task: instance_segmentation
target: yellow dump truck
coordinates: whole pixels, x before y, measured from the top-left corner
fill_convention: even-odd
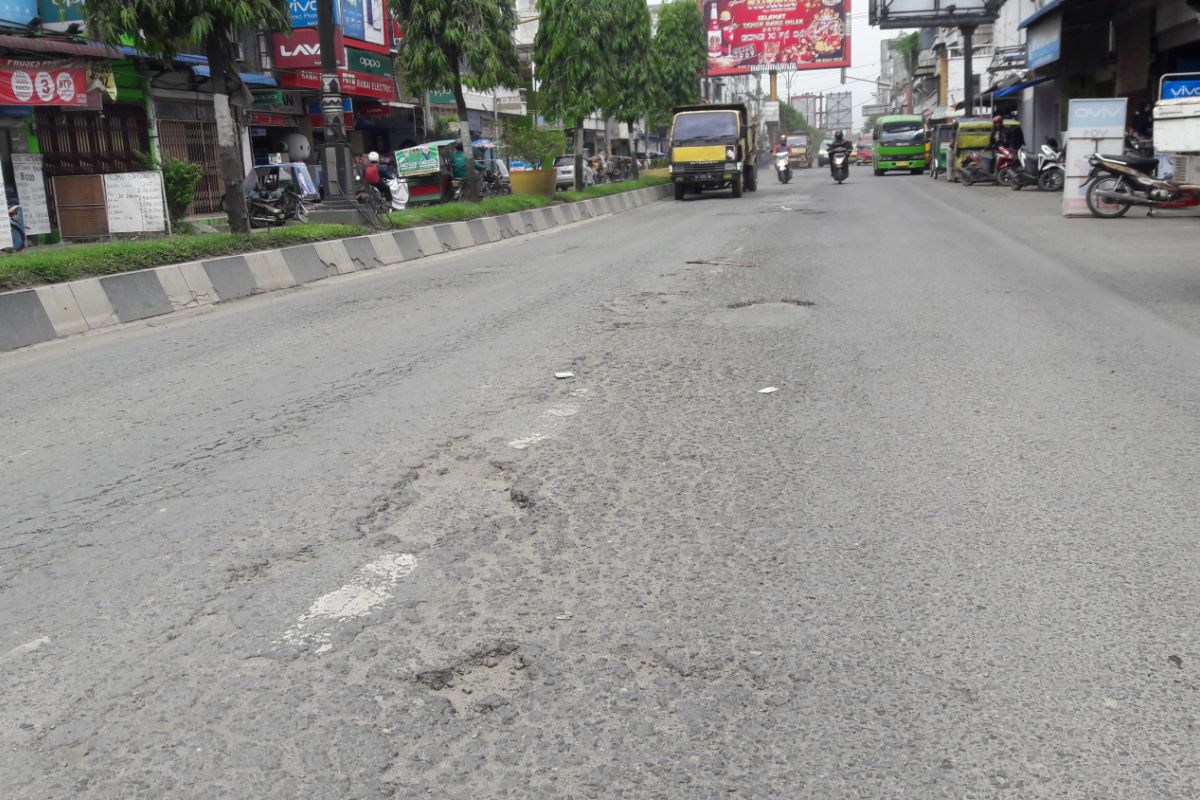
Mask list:
[[[674,108],[670,147],[669,175],[673,184],[675,200],[682,200],[686,193],[730,188],[734,197],[741,197],[743,192],[757,189],[755,129],[745,105],[738,103],[683,106]]]

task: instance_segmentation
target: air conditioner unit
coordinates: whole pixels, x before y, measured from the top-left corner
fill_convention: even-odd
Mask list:
[[[394,37],[391,44],[391,48],[394,52],[400,50],[404,41],[402,37]]]

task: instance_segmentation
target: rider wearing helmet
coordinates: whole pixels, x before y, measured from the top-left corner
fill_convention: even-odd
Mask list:
[[[381,163],[379,152],[372,151],[367,156],[368,165],[363,177],[365,183],[375,186],[386,201],[390,204],[392,200],[392,194],[387,182],[391,175],[386,165]]]
[[[775,147],[774,154],[777,155],[784,153],[790,157],[791,153],[791,147],[787,140],[787,135],[781,135],[779,141]]]
[[[843,132],[839,130],[835,134],[833,141],[828,147],[827,151],[829,158],[829,162],[831,173],[836,179],[836,167],[834,163],[834,154],[839,151],[845,152],[848,159],[853,149],[850,142],[845,139]]]

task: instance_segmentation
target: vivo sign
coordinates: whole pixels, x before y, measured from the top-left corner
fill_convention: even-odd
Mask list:
[[[1126,98],[1118,99],[1074,99],[1070,101],[1068,132],[1069,138],[1078,138],[1095,139],[1114,138],[1119,139],[1123,136],[1125,128],[1127,103]]]
[[[1162,84],[1161,99],[1200,99],[1200,76],[1189,79],[1164,80]]]

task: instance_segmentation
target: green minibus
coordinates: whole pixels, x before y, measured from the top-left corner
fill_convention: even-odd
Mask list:
[[[874,139],[873,166],[875,175],[879,176],[890,170],[906,169],[915,174],[921,174],[927,165],[924,124],[921,116],[911,115],[893,115],[881,117],[877,122],[874,129]]]

